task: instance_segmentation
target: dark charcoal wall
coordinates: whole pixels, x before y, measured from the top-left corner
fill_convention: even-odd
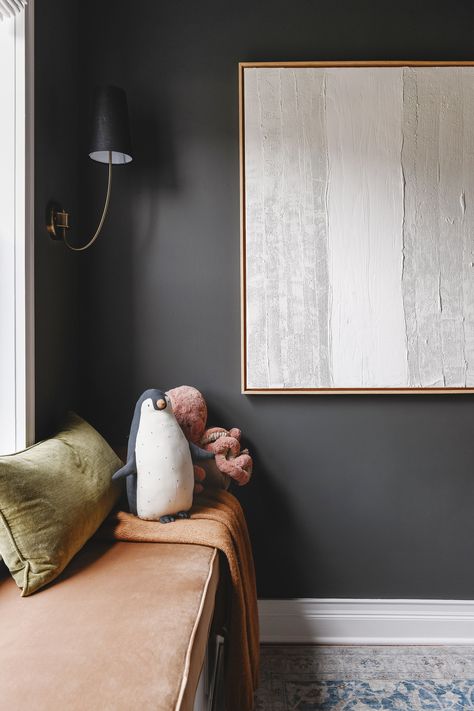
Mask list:
[[[242,396],[240,390],[239,219],[237,62],[245,60],[413,59],[471,59],[474,11],[470,2],[445,3],[372,1],[325,3],[307,0],[252,0],[166,3],[144,0],[131,13],[129,2],[88,0],[82,7],[82,96],[96,83],[116,83],[127,89],[131,106],[135,148],[135,163],[117,169],[110,218],[100,244],[81,260],[81,370],[82,410],[112,441],[125,438],[134,400],[144,387],[194,384],[207,395],[212,423],[241,426],[256,459],[253,483],[238,493],[245,505],[254,544],[261,597],[382,597],[471,598],[474,590],[474,448],[474,400],[470,397]],[[81,183],[82,207],[91,202],[86,216],[92,227],[105,185],[105,171],[83,161]]]
[[[68,253],[63,246],[50,240],[45,229],[46,204],[52,198],[59,200],[77,216],[78,166],[78,51],[79,43],[77,5],[76,0],[43,0],[36,4],[35,39],[35,290],[36,334],[36,434],[38,439],[48,435],[57,426],[66,410],[75,406],[77,389],[77,265],[73,255]]]

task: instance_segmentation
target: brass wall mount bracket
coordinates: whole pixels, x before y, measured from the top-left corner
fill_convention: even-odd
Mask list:
[[[69,221],[69,213],[63,209],[61,205],[54,201],[49,201],[46,212],[46,228],[52,240],[65,241],[65,237],[66,231],[70,228]]]

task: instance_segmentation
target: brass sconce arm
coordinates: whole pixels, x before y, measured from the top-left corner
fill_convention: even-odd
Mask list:
[[[104,86],[95,88],[91,118],[91,130],[88,154],[91,159],[102,164],[108,164],[108,182],[105,203],[99,223],[95,233],[85,245],[76,247],[69,242],[67,234],[70,227],[69,222],[69,215],[58,203],[50,202],[47,207],[46,223],[47,231],[52,239],[61,241],[72,251],[79,252],[87,250],[94,244],[102,230],[108,211],[111,193],[113,164],[123,165],[132,161],[132,151],[126,94],[123,89],[115,86]],[[0,0],[0,4],[6,0]]]
[[[47,214],[47,230],[53,240],[62,240],[69,249],[73,251],[83,251],[92,246],[97,239],[101,231],[107,215],[110,199],[112,183],[112,154],[109,150],[108,173],[108,180],[106,198],[102,214],[98,226],[94,235],[85,245],[78,247],[73,246],[68,240],[67,236],[67,232],[70,228],[69,221],[69,214],[56,203],[52,202],[48,205]]]

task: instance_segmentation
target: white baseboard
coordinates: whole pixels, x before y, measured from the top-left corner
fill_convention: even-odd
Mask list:
[[[474,600],[398,600],[376,599],[291,599],[287,600],[259,600],[259,608],[261,641],[268,643],[291,643],[361,645],[384,645],[397,644],[416,645],[433,644],[474,645]]]

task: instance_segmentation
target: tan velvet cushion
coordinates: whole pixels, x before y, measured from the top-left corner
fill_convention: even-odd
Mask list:
[[[215,549],[196,545],[140,543],[97,543],[93,540],[77,555],[54,585],[27,599],[18,596],[11,578],[0,579],[0,670],[1,708],[11,711],[30,709],[37,711],[128,711],[136,709],[159,711],[191,711],[196,682],[203,663],[205,643],[211,621],[218,578],[218,560]]]
[[[55,436],[14,455],[0,457],[0,553],[25,597],[54,579],[96,530],[110,511],[120,493],[120,485],[111,482],[112,474],[121,466],[121,462],[102,437],[88,424],[75,414],[71,413],[64,429]]]

